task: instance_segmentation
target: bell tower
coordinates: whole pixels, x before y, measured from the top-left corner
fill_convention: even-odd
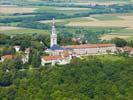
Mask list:
[[[51,29],[52,33],[50,37],[51,39],[50,43],[50,47],[54,46],[52,45],[57,45],[57,36],[55,26],[55,19],[53,17],[52,26],[52,31]]]

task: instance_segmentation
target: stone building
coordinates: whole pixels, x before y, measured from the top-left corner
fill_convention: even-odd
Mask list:
[[[63,46],[59,46],[57,43],[57,36],[55,26],[55,21],[53,18],[53,23],[52,30],[50,47],[50,48],[44,51],[50,55],[48,56],[43,56],[41,59],[42,63],[42,67],[43,66],[48,63],[52,63],[52,65],[57,64],[55,63],[60,64],[65,64],[69,63],[72,58],[75,57],[85,56],[92,55],[97,55],[110,53],[114,53],[116,50],[116,46],[113,44],[89,44],[75,45]],[[64,52],[67,52],[67,56],[64,56]]]

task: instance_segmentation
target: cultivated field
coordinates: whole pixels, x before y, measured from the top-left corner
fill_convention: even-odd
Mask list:
[[[31,34],[36,34],[34,33],[41,34],[49,34],[49,31],[36,29],[30,29],[26,28],[28,29],[19,29],[5,30],[0,30],[0,34],[6,34],[10,35],[15,34],[28,34],[26,35]]]
[[[0,26],[0,31],[11,30],[15,30],[18,29],[16,30],[21,29],[23,28],[17,27],[5,26]]]
[[[92,9],[90,8],[85,8],[71,7],[61,7],[47,6],[40,6],[42,7],[38,6],[36,7],[39,8],[34,11],[41,12],[45,12],[43,11],[49,12],[53,13],[52,12],[58,13],[56,12],[70,15],[76,14],[74,13],[79,13],[89,11]]]
[[[57,20],[59,19],[55,19],[55,22],[58,23],[67,23],[75,21],[76,22],[81,22],[82,21],[83,22],[96,20],[96,19],[89,17],[79,17],[81,18],[76,18],[62,19]],[[39,21],[39,22],[47,24],[45,23],[52,23],[52,20],[43,20]]]
[[[105,14],[107,15],[94,15],[89,17],[85,17],[83,22],[83,20],[74,20],[74,21],[72,20],[67,23],[66,26],[71,26],[86,27],[90,28],[91,27],[122,27],[124,28],[120,30],[106,35],[104,35],[100,38],[103,40],[109,40],[113,38],[117,37],[130,40],[131,39],[133,39],[133,14],[129,14],[125,15],[127,14],[119,15],[121,14],[115,15],[108,14],[110,15]]]
[[[80,26],[85,27],[83,26],[88,27],[86,26],[90,27],[92,26],[95,27],[124,27],[133,28],[133,15],[127,16],[109,16],[111,15],[107,16],[109,15],[104,16],[106,15],[101,16],[103,15],[98,16],[100,15],[97,15],[89,17],[97,20],[89,21],[86,20],[86,23],[85,21],[81,22],[83,21],[78,22],[80,21],[72,21],[65,26]]]
[[[106,35],[104,35],[100,38],[103,40],[110,40],[117,37],[120,38],[128,40],[133,39],[133,35],[129,36],[131,35],[122,35],[118,33],[117,35],[110,34]]]
[[[110,20],[123,20],[123,18],[115,15],[116,16],[111,15],[107,15],[106,14],[102,15],[92,15],[91,17],[95,19],[103,21]]]
[[[0,6],[0,13],[4,14],[8,14],[21,13],[29,13],[34,12],[37,8],[24,7],[10,6]]]
[[[85,1],[82,0],[77,3],[73,3],[75,4],[80,5],[90,5],[88,4],[94,5],[98,4],[99,5],[107,5],[120,4],[126,4],[130,2],[122,1],[107,1],[105,0],[104,2],[100,2],[91,0]]]
[[[121,20],[123,21],[97,21],[83,22],[71,22],[65,26],[75,26],[88,27],[126,27],[133,28],[133,21],[127,21]]]

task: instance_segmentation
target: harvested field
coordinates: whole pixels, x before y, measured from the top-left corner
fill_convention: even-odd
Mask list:
[[[81,26],[92,27],[90,26],[95,27],[124,27],[133,28],[133,21],[129,20],[114,20],[110,21],[92,21],[86,22],[88,21],[84,22],[80,21],[82,22],[71,22],[65,26],[79,26],[83,27]]]
[[[133,20],[133,15],[130,15],[126,16],[118,16],[121,18],[125,20]]]
[[[29,13],[34,12],[34,10],[38,9],[36,8],[32,8],[24,7],[10,6],[0,6],[0,13],[4,14],[8,14],[21,13]]]

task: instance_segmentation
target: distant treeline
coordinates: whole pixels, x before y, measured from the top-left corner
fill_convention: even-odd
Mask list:
[[[73,18],[80,17],[88,17],[89,15],[96,14],[107,14],[120,13],[131,12],[133,9],[133,5],[131,4],[127,4],[129,5],[120,6],[116,5],[106,6],[98,6],[98,5],[94,7],[91,7],[92,8],[94,9],[92,11],[88,11],[74,14],[75,15],[68,15],[60,13],[53,12],[39,11],[31,13],[24,14],[26,13],[21,14],[15,13],[17,14],[13,14],[14,16],[21,15],[36,15],[34,16],[20,17],[10,18],[6,18],[0,19],[0,23],[6,23],[19,22],[28,21],[26,22],[30,21],[34,21],[47,20],[51,20],[53,17],[57,19]],[[82,7],[86,8],[85,7],[89,8],[90,6],[76,6],[78,7]],[[73,7],[72,5],[71,7]]]
[[[34,15],[35,14],[36,16],[20,17],[22,18],[18,17],[12,18],[8,18],[0,19],[0,23],[6,23],[17,22],[30,21],[36,21],[45,20],[49,20],[53,18],[59,19],[60,18],[66,18],[68,17],[64,14],[56,13],[52,13],[47,12],[43,13],[32,13]],[[31,14],[30,12],[29,14]],[[16,13],[15,15],[17,15]],[[23,13],[23,15],[24,15],[24,14]]]

